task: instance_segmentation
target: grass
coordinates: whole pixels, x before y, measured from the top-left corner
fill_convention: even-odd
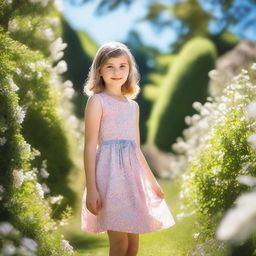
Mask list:
[[[193,222],[194,224],[194,217],[192,216],[178,221],[175,216],[179,213],[179,183],[174,180],[158,180],[165,194],[165,199],[171,212],[175,218],[176,224],[170,228],[159,231],[143,234],[140,235],[140,246],[138,256],[149,256],[153,255],[164,256],[174,255],[183,256],[188,255],[196,242],[193,237],[194,229]],[[108,255],[109,247],[108,238],[107,234],[93,234],[82,232],[80,229],[81,205],[78,205],[77,211],[70,220],[68,225],[63,228],[63,233],[65,234],[65,238],[69,240],[71,245],[74,247],[77,256],[104,256]],[[77,191],[80,196],[80,204],[82,195],[81,186],[74,185],[78,191]],[[77,179],[76,175],[76,181],[82,179]]]

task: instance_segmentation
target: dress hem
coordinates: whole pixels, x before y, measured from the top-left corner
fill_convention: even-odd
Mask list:
[[[142,234],[154,232],[163,230],[171,227],[175,225],[177,223],[173,222],[175,223],[172,223],[168,225],[157,229],[153,229],[148,231],[143,232],[139,231],[135,232],[129,231],[117,230],[114,228],[109,227],[104,229],[105,230],[99,231],[86,230],[82,228],[81,229],[82,231],[86,233],[97,234],[106,234],[107,232],[107,230],[109,230],[121,232],[137,234]]]

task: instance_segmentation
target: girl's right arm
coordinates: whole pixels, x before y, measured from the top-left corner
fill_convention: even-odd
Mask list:
[[[97,146],[100,123],[102,112],[101,104],[99,100],[95,94],[88,99],[85,109],[84,116],[84,125],[85,123],[84,130],[84,166],[86,179],[87,195],[87,207],[93,214],[97,214],[97,210],[101,207],[101,201],[97,189],[95,179],[95,170],[96,150]]]

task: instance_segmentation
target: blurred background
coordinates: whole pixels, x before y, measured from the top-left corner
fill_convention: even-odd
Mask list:
[[[137,62],[141,76],[141,92],[135,100],[140,104],[140,122],[141,148],[154,174],[165,192],[165,198],[177,222],[174,227],[158,232],[141,235],[140,255],[230,255],[245,256],[256,255],[255,225],[256,221],[255,193],[256,107],[255,73],[256,67],[256,2],[252,0],[164,0],[160,1],[110,0],[0,0],[0,82],[0,199],[2,203],[0,229],[0,248],[2,255],[108,255],[107,234],[95,235],[80,231],[81,200],[85,184],[83,161],[84,113],[87,97],[82,91],[94,56],[100,45],[110,41],[120,41],[129,47]]]

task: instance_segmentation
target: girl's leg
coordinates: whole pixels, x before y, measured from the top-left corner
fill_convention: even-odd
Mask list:
[[[126,256],[136,256],[138,252],[139,246],[139,234],[127,233],[128,237],[128,249],[125,255]]]
[[[108,230],[107,231],[109,239],[110,250],[109,251],[109,256],[125,256],[128,248],[128,238],[127,233],[123,232]]]

